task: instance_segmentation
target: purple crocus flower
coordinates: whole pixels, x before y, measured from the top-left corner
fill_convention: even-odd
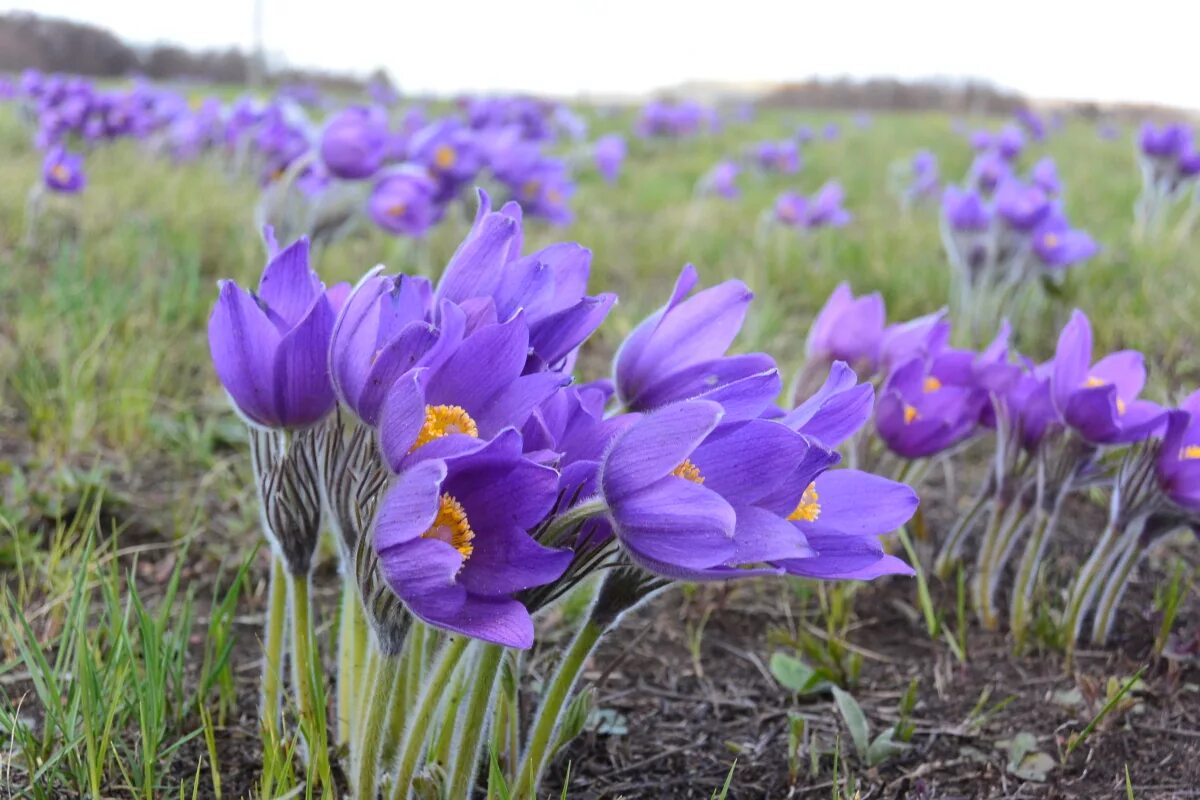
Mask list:
[[[1055,208],[1031,234],[1033,251],[1043,265],[1052,270],[1064,269],[1092,257],[1099,251],[1099,247],[1092,237],[1084,231],[1071,228],[1065,216]]]
[[[598,484],[614,533],[631,560],[651,572],[671,578],[693,580],[742,577],[779,570],[747,570],[739,567],[780,559],[814,555],[800,531],[787,518],[803,497],[807,484],[797,484],[793,466],[803,461],[811,446],[803,436],[774,421],[758,420],[719,426],[723,409],[716,403],[694,400],[673,404],[639,418],[617,437],[601,463]]]
[[[389,134],[386,115],[380,108],[356,106],[345,109],[331,118],[321,135],[319,149],[321,159],[331,174],[344,179],[363,179],[374,175],[383,164]]]
[[[376,181],[367,202],[367,213],[379,227],[393,234],[421,237],[441,219],[444,207],[437,202],[438,183],[422,168],[409,165],[395,168],[380,176]]]
[[[795,174],[800,170],[801,164],[799,148],[796,142],[789,140],[767,141],[759,143],[754,149],[754,157],[760,168],[766,171],[775,172],[782,174]]]
[[[1042,222],[1051,212],[1052,206],[1044,191],[1037,186],[1025,184],[1015,179],[1011,179],[1002,183],[997,189],[995,199],[996,214],[1012,229],[1022,232],[1029,232]]]
[[[1179,154],[1186,150],[1191,137],[1189,129],[1185,125],[1177,124],[1168,124],[1158,127],[1148,122],[1141,127],[1139,134],[1139,146],[1143,154],[1152,158],[1171,160],[1177,158]]]
[[[347,287],[340,285],[327,290],[309,264],[309,241],[305,237],[279,252],[272,252],[255,294],[228,280],[220,282],[220,293],[209,320],[208,332],[211,356],[218,377],[241,415],[256,425],[273,428],[305,428],[317,423],[334,408],[335,399],[328,368],[329,341],[336,316]]]
[[[944,308],[936,312],[904,322],[894,323],[885,327],[879,346],[879,364],[884,373],[889,371],[912,358],[919,358],[929,361],[938,356],[945,348],[949,341],[951,330],[948,313]]]
[[[399,377],[387,392],[380,415],[380,442],[384,458],[395,473],[403,472],[415,459],[454,458],[479,449],[506,428],[521,428],[536,407],[571,380],[557,371],[523,374],[529,352],[530,331],[520,311],[507,321],[478,327],[451,352],[432,365],[420,368]]]
[[[1029,134],[1032,139],[1036,141],[1041,141],[1045,139],[1046,133],[1046,125],[1038,114],[1029,109],[1022,109],[1017,112],[1016,117],[1018,122]]]
[[[783,224],[795,228],[808,230],[823,227],[842,227],[849,223],[853,217],[841,206],[845,195],[838,181],[830,181],[823,185],[811,198],[800,195],[794,192],[784,192],[776,199],[775,210],[776,219]]]
[[[892,451],[905,458],[912,459],[931,456],[944,451],[967,439],[975,431],[987,394],[972,387],[945,385],[931,373],[928,360],[923,358],[913,358],[893,371],[882,387],[875,413],[876,428],[881,438]]]
[[[399,475],[381,500],[372,538],[384,579],[412,614],[434,626],[505,646],[526,649],[533,645],[534,628],[529,612],[513,595],[523,590],[551,583],[562,575],[571,562],[571,551],[549,549],[539,544],[527,533],[549,513],[557,498],[557,473],[522,457],[519,433],[510,430],[481,450],[448,463],[437,460],[424,461]]]
[[[1012,174],[1012,168],[1009,162],[994,151],[990,150],[979,155],[972,164],[970,172],[974,185],[984,192],[992,192],[1003,182],[1009,179]]]
[[[700,181],[701,191],[714,194],[726,199],[734,199],[741,195],[737,184],[737,180],[741,170],[737,162],[726,160],[717,163]]]
[[[727,421],[755,417],[762,413],[778,394],[781,382],[774,361],[766,354],[724,355],[739,331],[753,295],[743,282],[732,279],[687,297],[699,280],[694,266],[686,265],[679,275],[668,303],[638,325],[621,345],[614,360],[614,378],[618,398],[625,409],[635,411],[648,410],[687,398],[705,398],[722,402]]]
[[[1050,157],[1044,157],[1034,164],[1030,172],[1030,179],[1033,185],[1040,189],[1048,196],[1056,196],[1062,192],[1062,184],[1054,160]]]
[[[603,178],[609,183],[613,183],[617,180],[622,165],[626,156],[626,145],[625,138],[617,133],[599,138],[593,146],[593,155],[597,169]]]
[[[484,164],[484,156],[477,142],[474,132],[455,119],[445,119],[432,123],[414,134],[409,142],[409,159],[424,166],[447,187],[445,193],[450,197],[464,184],[474,179]]]
[[[996,150],[1002,158],[1011,162],[1019,156],[1025,145],[1025,137],[1021,128],[1016,125],[1007,125],[998,134],[995,141]]]
[[[1089,442],[1103,444],[1137,441],[1153,434],[1162,425],[1165,411],[1155,403],[1137,399],[1145,383],[1146,375],[1143,356],[1139,352],[1129,350],[1113,353],[1092,364],[1092,331],[1089,319],[1078,309],[1060,334],[1055,356],[1051,387],[1054,406],[1066,424]]]
[[[1166,429],[1156,463],[1156,473],[1161,489],[1173,502],[1194,514],[1200,511],[1200,390],[1190,395],[1178,409],[1168,412]]]
[[[45,186],[53,191],[61,193],[79,193],[86,185],[86,177],[83,171],[83,156],[71,153],[61,147],[54,147],[47,154],[43,162],[42,173]]]
[[[986,151],[991,150],[994,144],[994,135],[989,131],[981,129],[970,132],[968,136],[968,141],[971,148],[978,153],[982,153]]]
[[[835,449],[852,436],[870,419],[874,405],[874,386],[870,383],[858,383],[856,373],[843,361],[835,361],[831,366],[828,376],[822,386],[811,396],[779,419],[781,423],[828,449]]]
[[[885,303],[878,292],[855,298],[848,282],[842,282],[835,289],[813,321],[805,344],[807,360],[825,362],[844,361],[867,374],[873,374],[878,366],[880,349],[886,318]]]
[[[992,213],[978,192],[947,185],[942,198],[942,211],[947,222],[953,230],[977,232],[987,230],[991,223]]]

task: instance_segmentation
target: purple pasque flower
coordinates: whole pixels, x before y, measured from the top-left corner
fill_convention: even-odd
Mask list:
[[[779,572],[774,569],[745,569],[741,567],[779,559],[813,555],[799,530],[787,520],[808,485],[795,485],[793,466],[802,461],[812,445],[801,435],[776,422],[760,419],[721,425],[722,409],[718,404],[700,399],[675,403],[639,418],[616,437],[600,464],[598,485],[613,532],[630,559],[648,571],[670,578],[690,580],[721,579]]]
[[[83,157],[78,154],[71,153],[61,146],[57,146],[48,151],[43,161],[42,172],[43,180],[47,188],[53,191],[61,193],[79,193],[86,185],[86,176],[83,170]]]
[[[1059,195],[1063,189],[1055,161],[1051,157],[1047,156],[1035,163],[1031,169],[1029,177],[1032,184],[1043,191],[1046,195],[1051,197]]]
[[[422,165],[443,185],[443,197],[452,197],[459,188],[473,180],[484,165],[484,154],[477,140],[476,134],[456,119],[446,118],[432,123],[413,134],[409,142],[409,160]]]
[[[1087,232],[1071,228],[1064,214],[1056,208],[1031,232],[1031,238],[1033,251],[1041,263],[1050,270],[1064,269],[1092,257],[1098,253],[1099,247],[1095,241]]]
[[[216,373],[237,409],[249,422],[263,427],[296,429],[310,427],[330,413],[336,401],[330,379],[328,356],[331,333],[346,288],[343,284],[327,290],[309,264],[308,238],[302,238],[281,251],[271,253],[256,294],[229,280],[221,281],[218,299],[210,316],[208,328],[210,351]],[[267,230],[268,242],[274,238]]]
[[[921,198],[935,196],[940,186],[940,177],[936,156],[928,150],[921,150],[916,153],[911,162],[911,181],[905,192],[909,198]]]
[[[982,192],[989,193],[993,191],[1003,182],[1009,179],[1012,175],[1012,168],[1009,162],[993,150],[989,150],[976,157],[970,169],[971,182]]]
[[[990,228],[993,213],[977,191],[947,185],[942,197],[942,212],[946,221],[953,230],[961,232],[981,232]]]
[[[499,319],[508,317],[523,308],[530,331],[531,354],[527,369],[569,369],[580,344],[602,323],[617,298],[609,292],[594,296],[586,295],[592,252],[576,243],[555,243],[527,256],[522,256],[522,207],[512,201],[493,213],[488,195],[480,190],[477,216],[470,232],[445,268],[437,288],[437,299],[457,302],[473,314],[478,311]]]
[[[776,199],[775,214],[777,220],[787,226],[800,229],[814,229],[822,227],[842,227],[850,222],[852,218],[842,205],[844,192],[838,181],[828,181],[811,198],[792,192],[784,192]]]
[[[780,141],[765,141],[756,145],[754,149],[754,157],[760,168],[766,171],[775,172],[782,174],[795,174],[800,170],[801,164],[799,145],[794,140],[782,140]]]
[[[990,131],[983,129],[979,129],[970,132],[968,135],[968,142],[972,150],[980,153],[991,150],[994,144],[994,136]]]
[[[564,161],[544,156],[536,161],[517,183],[511,184],[514,196],[520,201],[526,213],[558,225],[568,225],[574,218],[568,202],[575,193],[576,186]]]
[[[716,195],[726,199],[735,199],[740,196],[740,190],[736,183],[742,169],[735,161],[725,160],[718,163],[702,178],[699,185],[702,192]]]
[[[1164,494],[1176,504],[1194,514],[1200,511],[1200,390],[1193,393],[1181,403],[1180,408],[1168,412],[1166,428],[1156,462],[1156,476]]]
[[[337,177],[350,180],[369,178],[383,166],[389,133],[387,116],[381,107],[354,106],[337,113],[328,121],[320,137],[319,152],[322,160],[329,172]]]
[[[597,139],[593,146],[593,156],[598,171],[607,182],[614,183],[617,179],[626,156],[627,150],[625,138],[619,134],[612,134]]]
[[[1014,161],[1021,153],[1025,145],[1025,135],[1019,126],[1010,124],[1004,127],[997,135],[995,139],[995,147],[998,154],[1007,161]]]
[[[557,371],[523,374],[529,351],[530,332],[521,311],[505,322],[482,325],[465,337],[454,350],[430,364],[401,375],[390,387],[382,404],[379,421],[379,439],[385,460],[397,474],[416,461],[432,458],[451,459],[479,449],[503,430],[522,427],[536,407],[571,380]]]
[[[437,200],[438,184],[423,168],[412,165],[401,165],[380,175],[375,182],[367,202],[367,212],[376,225],[393,234],[420,237],[429,231],[442,217],[445,208]]]
[[[1188,149],[1191,139],[1191,131],[1186,125],[1171,123],[1160,127],[1148,122],[1143,124],[1139,132],[1138,143],[1142,153],[1151,158],[1167,160],[1173,160]]]
[[[1029,232],[1041,223],[1052,212],[1052,205],[1045,192],[1037,186],[1024,183],[1014,178],[1003,182],[997,188],[995,196],[995,212],[1011,229],[1021,232]]]
[[[858,383],[856,373],[843,361],[834,361],[825,382],[815,393],[779,419],[782,424],[804,435],[809,439],[830,450],[835,449],[852,436],[870,419],[874,405],[874,386],[870,383]]]
[[[526,649],[533,645],[534,628],[529,612],[513,595],[523,590],[551,583],[562,575],[571,562],[571,551],[550,549],[539,544],[527,533],[548,515],[557,498],[557,473],[522,457],[520,434],[510,429],[477,452],[450,461],[424,460],[395,478],[381,500],[372,535],[384,579],[412,614],[434,626],[504,646]]]
[[[1031,138],[1036,141],[1044,141],[1047,132],[1045,123],[1040,116],[1030,109],[1026,108],[1019,110],[1016,114],[1016,119],[1023,129],[1028,132]]]
[[[1054,406],[1066,424],[1088,442],[1099,444],[1126,443],[1146,438],[1160,428],[1164,420],[1165,410],[1156,403],[1137,399],[1145,384],[1146,374],[1143,355],[1131,350],[1113,352],[1092,365],[1092,331],[1089,319],[1077,308],[1059,336],[1051,381]]]
[[[894,323],[885,327],[879,346],[879,366],[885,372],[890,372],[894,368],[912,358],[933,359],[944,350],[950,339],[951,327],[947,310],[943,309],[905,322]]]
[[[835,289],[813,321],[805,345],[807,360],[812,361],[844,361],[867,374],[872,374],[878,367],[880,347],[886,320],[885,304],[881,295],[877,292],[855,298],[848,282],[842,282]]]
[[[876,429],[880,437],[893,452],[908,459],[932,456],[949,449],[970,437],[976,429],[987,395],[976,387],[945,385],[932,373],[930,359],[916,357],[901,365],[890,374],[881,389],[875,412]]]
[[[620,404],[628,411],[650,410],[682,399],[705,398],[723,403],[725,420],[754,418],[763,412],[779,393],[782,384],[774,361],[767,354],[724,355],[740,330],[753,295],[743,281],[730,280],[688,296],[699,280],[695,269],[690,263],[682,269],[668,303],[640,323],[623,342],[614,358],[614,380]]]

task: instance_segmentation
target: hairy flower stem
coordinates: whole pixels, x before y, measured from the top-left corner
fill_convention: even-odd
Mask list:
[[[260,722],[265,735],[268,730],[272,739],[278,739],[282,699],[283,657],[288,605],[288,589],[287,576],[282,557],[276,553],[272,558],[268,592],[268,605],[263,637],[264,655],[261,685]]]
[[[357,721],[356,717],[359,680],[361,671],[360,649],[357,642],[366,638],[365,621],[357,591],[351,578],[344,576],[339,614],[337,690],[337,743],[339,747],[349,744]]]
[[[456,710],[456,714],[444,719],[428,755],[428,760],[445,767],[450,761],[456,727],[457,711],[461,706],[470,684],[474,677],[474,662],[477,654],[470,649],[464,657],[461,667],[455,674],[445,706]]]
[[[538,708],[527,748],[523,757],[514,792],[514,797],[536,797],[538,787],[550,758],[549,750],[553,735],[558,727],[574,686],[583,670],[585,663],[603,634],[604,628],[593,620],[588,620],[580,629],[562,658]]]
[[[292,679],[303,732],[306,740],[308,756],[314,772],[324,787],[332,786],[326,734],[324,687],[318,653],[313,645],[314,633],[310,593],[310,575],[306,573],[290,575],[292,615]]]
[[[1003,542],[1012,536],[1012,532],[1020,523],[1024,515],[1010,508],[1010,502],[997,496],[993,501],[988,521],[977,556],[976,570],[972,582],[972,601],[977,616],[985,627],[993,630],[997,624],[993,601],[995,580],[994,573],[998,572],[999,552],[1003,550]]]
[[[414,708],[406,721],[392,793],[393,800],[403,800],[407,798],[425,745],[430,722],[442,699],[469,640],[466,636],[453,636],[446,641],[424,680]]]
[[[473,683],[469,700],[462,718],[457,721],[455,741],[451,751],[453,755],[449,771],[449,797],[472,798],[482,743],[488,728],[488,721],[496,700],[496,685],[505,648],[495,644],[479,644],[480,651],[474,669],[467,682]]]
[[[1144,551],[1139,541],[1142,530],[1141,526],[1131,526],[1131,530],[1122,539],[1108,563],[1105,571],[1109,576],[1100,593],[1091,631],[1091,641],[1098,645],[1106,644],[1115,620],[1115,613],[1128,586],[1132,571],[1139,561]]]
[[[1111,518],[1095,545],[1089,557],[1072,583],[1068,596],[1068,602],[1062,625],[1063,642],[1066,650],[1068,663],[1071,662],[1074,649],[1079,637],[1083,618],[1092,605],[1098,588],[1097,579],[1100,574],[1101,567],[1107,565],[1112,556],[1112,551],[1119,532],[1117,519]]]
[[[1047,545],[1055,530],[1059,513],[1067,491],[1061,491],[1049,509],[1039,502],[1030,537],[1022,557],[1013,586],[1010,604],[1010,628],[1018,649],[1023,647],[1030,618],[1029,603],[1032,597]]]
[[[934,573],[944,580],[949,579],[952,575],[955,567],[961,559],[962,549],[969,534],[974,528],[976,521],[987,505],[990,496],[985,492],[981,492],[967,512],[958,519],[940,548],[934,564]]]
[[[397,690],[401,690],[404,673],[398,657],[394,656],[380,655],[374,662],[375,667],[370,699],[366,711],[365,721],[356,744],[357,766],[356,796],[362,800],[377,800],[380,769],[380,757],[390,710],[395,700]]]

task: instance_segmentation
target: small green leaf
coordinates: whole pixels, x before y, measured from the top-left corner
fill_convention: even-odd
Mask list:
[[[856,700],[848,693],[836,686],[832,686],[831,690],[836,704],[849,730],[858,755],[865,761],[869,760],[870,741],[869,734],[869,727],[865,716]]]
[[[871,767],[877,766],[906,751],[910,746],[894,739],[895,733],[895,728],[888,728],[881,732],[870,745],[867,752],[867,764]]]
[[[821,674],[802,661],[792,656],[782,653],[774,653],[770,660],[769,667],[772,674],[783,687],[796,694],[809,694],[821,691],[828,688],[828,682],[823,679]]]

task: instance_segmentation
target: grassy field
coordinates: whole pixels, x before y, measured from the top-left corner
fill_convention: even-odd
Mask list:
[[[253,684],[266,573],[241,425],[230,411],[210,366],[204,326],[221,276],[252,283],[263,265],[262,245],[252,222],[257,189],[249,180],[229,176],[215,156],[183,166],[155,160],[128,141],[88,155],[89,188],[79,197],[56,198],[28,237],[27,190],[39,178],[40,160],[15,112],[0,108],[0,472],[0,577],[0,732],[0,797],[275,796],[260,780]],[[827,592],[814,586],[675,592],[645,612],[600,654],[591,676],[603,679],[598,703],[633,729],[663,718],[663,732],[635,730],[668,753],[657,762],[615,734],[592,731],[573,750],[572,796],[707,797],[738,759],[731,797],[852,796],[850,774],[867,796],[1117,796],[1113,777],[1126,765],[1137,797],[1184,797],[1185,764],[1154,767],[1165,751],[1129,744],[1127,723],[1101,724],[1086,745],[1058,764],[1064,741],[1104,708],[1110,678],[1124,684],[1146,654],[1095,654],[1068,676],[1055,655],[1014,662],[997,637],[962,629],[970,654],[963,661],[900,610],[917,606],[915,583],[895,580],[888,587]],[[622,299],[581,364],[588,379],[637,320],[662,301],[682,263],[694,263],[707,283],[740,276],[758,295],[738,348],[769,350],[786,370],[798,369],[811,317],[839,281],[885,295],[891,320],[929,312],[946,303],[949,281],[933,206],[903,211],[887,189],[888,168],[923,147],[935,152],[951,181],[966,171],[972,153],[945,115],[879,116],[863,131],[843,119],[841,139],[811,143],[797,177],[747,175],[739,202],[693,198],[695,182],[719,158],[740,155],[751,143],[833,118],[764,111],[753,123],[681,143],[632,141],[630,158],[616,186],[581,168],[575,222],[565,229],[527,225],[527,248],[566,238],[594,250],[592,288],[617,292]],[[1195,323],[1200,301],[1200,237],[1134,238],[1131,211],[1140,183],[1130,139],[1103,141],[1088,122],[1075,121],[1024,156],[1024,165],[1047,153],[1058,161],[1070,218],[1101,242],[1101,254],[1070,277],[1063,300],[1015,331],[1020,349],[1043,358],[1073,305],[1095,319],[1098,348],[1141,348],[1151,364],[1151,396],[1166,401],[1200,382]],[[915,719],[921,755],[874,765],[855,754],[827,697],[792,710],[791,693],[763,677],[772,651],[810,628],[822,633],[834,660],[869,652],[858,696],[876,730],[906,713]],[[470,209],[461,209],[426,242],[413,245],[364,227],[316,255],[325,281],[352,280],[371,265],[436,274],[468,227]],[[852,225],[803,238],[781,230],[759,235],[759,217],[785,187],[810,192],[832,177],[843,182]],[[1171,690],[1186,714],[1182,741],[1200,745],[1198,673],[1156,663],[1141,680],[1155,684],[1139,702],[1160,708]],[[1004,764],[1039,750],[1056,756],[1048,785],[1025,782]],[[787,743],[810,735],[841,743],[838,758]],[[620,688],[650,685],[659,701],[622,705]],[[953,585],[933,587],[947,621],[955,618]],[[912,678],[919,680],[917,714],[897,710]],[[651,779],[675,774],[695,781],[658,794]],[[1074,690],[1079,702],[1044,711],[1046,697]],[[593,134],[628,129],[629,118],[594,121]],[[1193,571],[1181,578],[1189,607],[1198,605]],[[333,604],[337,585],[327,564],[324,603]],[[978,767],[976,782],[937,781]],[[1147,585],[1136,600],[1151,609],[1155,587]],[[1020,733],[1035,737],[1024,753],[1011,740]],[[901,631],[890,638],[868,633],[872,626]],[[979,767],[958,743],[982,753]]]

